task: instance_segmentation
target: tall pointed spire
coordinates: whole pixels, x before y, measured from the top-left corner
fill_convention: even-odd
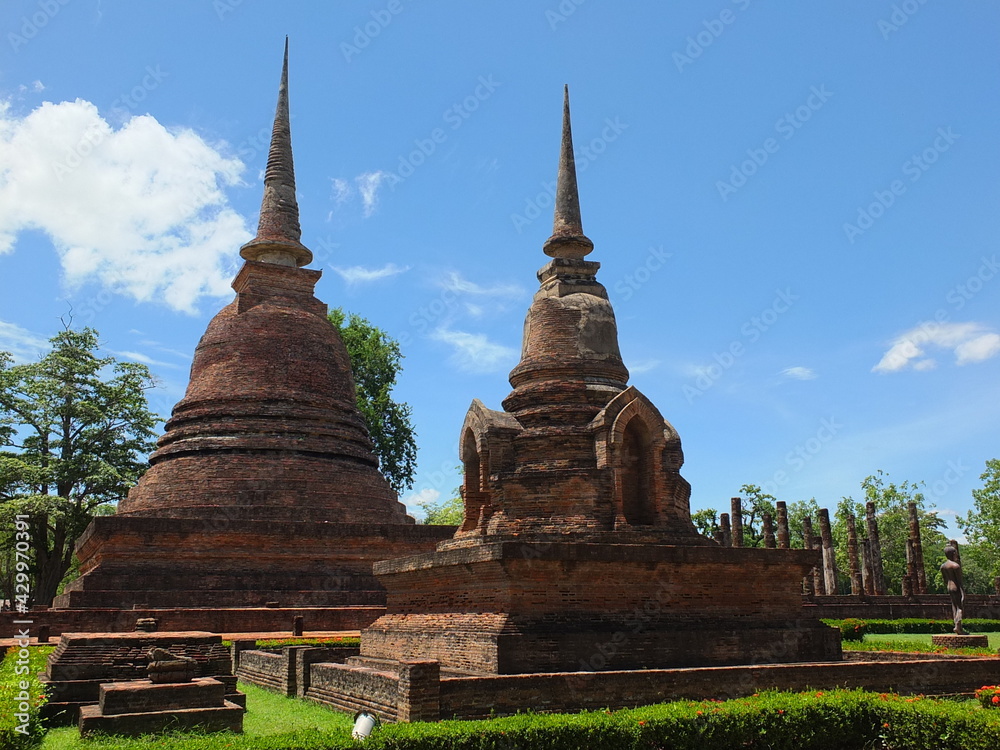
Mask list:
[[[568,85],[564,89],[564,106],[561,147],[555,201],[553,235],[543,244],[543,251],[551,257],[581,259],[591,252],[594,246],[592,241],[583,234],[571,130]]]
[[[312,253],[300,243],[301,232],[295,191],[294,170],[291,144],[288,96],[288,39],[286,35],[283,67],[269,153],[264,180],[264,191],[256,237],[241,248],[240,255],[245,259],[296,267],[307,265],[312,259]]]

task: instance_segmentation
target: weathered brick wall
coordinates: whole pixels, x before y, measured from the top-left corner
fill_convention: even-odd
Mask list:
[[[294,616],[303,615],[307,631],[345,631],[360,630],[374,622],[386,610],[380,606],[360,606],[355,607],[305,608],[239,608],[223,609],[201,608],[171,609],[111,609],[33,610],[27,618],[34,622],[29,626],[31,635],[36,635],[41,625],[48,625],[52,637],[65,633],[121,633],[134,631],[137,618],[157,618],[160,631],[204,631],[216,633],[263,632],[286,632],[291,635]],[[27,619],[24,615],[8,612],[0,613],[0,637],[13,637],[22,626],[15,626],[12,621]]]
[[[811,618],[798,594],[802,574],[812,566],[817,554],[800,550],[780,550],[553,542],[501,542],[446,549],[417,558],[381,562],[375,567],[389,591],[387,613],[363,632],[361,655],[381,659],[437,659],[447,668],[507,674],[585,669],[625,669],[722,664],[810,661],[840,658],[839,633]]]
[[[236,670],[236,675],[239,680],[250,683],[287,696],[289,683],[289,663],[285,655],[256,650],[241,651],[239,665]]]
[[[498,676],[478,678],[445,678],[440,681],[441,718],[481,718],[496,714],[513,714],[520,710],[555,711],[630,707],[680,699],[735,698],[766,689],[796,690],[844,687],[897,692],[905,694],[970,693],[984,684],[995,684],[1000,676],[1000,659],[999,658],[915,660],[892,663],[848,663],[718,667],[677,670]]]
[[[914,618],[952,620],[952,611],[949,597],[944,594],[936,595],[930,594],[909,598],[901,596],[868,596],[863,598],[855,596],[816,596],[805,599],[816,617],[834,619],[854,618],[865,619],[891,619]],[[965,618],[1000,619],[1000,596],[990,595],[967,595],[966,600]]]
[[[56,607],[68,609],[89,608],[262,607],[270,601],[284,607],[322,607],[383,605],[384,590],[371,571],[374,561],[428,551],[454,533],[454,527],[393,524],[368,524],[259,521],[242,521],[223,515],[216,519],[167,519],[147,517],[108,516],[94,519],[76,546],[82,562],[82,573],[55,602]],[[307,620],[306,629],[318,629]]]
[[[399,675],[391,672],[332,663],[319,663],[311,666],[309,686],[305,693],[305,698],[350,713],[362,710],[371,711],[384,720],[395,721],[398,715],[399,691]]]
[[[241,680],[287,696],[304,696],[311,681],[311,666],[318,662],[343,663],[347,658],[357,655],[358,647],[333,647],[291,646],[276,650],[240,650],[236,676]]]

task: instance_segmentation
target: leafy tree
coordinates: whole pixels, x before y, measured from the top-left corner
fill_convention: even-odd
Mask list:
[[[329,312],[328,319],[339,331],[351,360],[356,389],[357,405],[367,425],[382,472],[395,491],[401,492],[411,486],[416,466],[416,435],[411,420],[411,409],[408,404],[394,401],[390,394],[402,369],[400,362],[402,358],[398,342],[361,316],[336,308]]]
[[[436,503],[428,502],[418,504],[425,514],[423,523],[427,525],[460,525],[464,518],[464,505],[461,497],[457,495]]]
[[[803,520],[807,517],[813,519],[814,532],[819,534],[818,517],[820,508],[815,498],[811,498],[807,501],[795,501],[787,504],[787,513],[789,528],[790,544],[791,548],[805,548],[805,542],[803,528]]]
[[[98,357],[98,332],[88,328],[78,332],[67,328],[50,339],[52,349],[36,363],[15,365],[9,352],[0,352],[0,459],[0,521],[5,529],[12,529],[16,515],[27,515],[32,555],[33,603],[49,604],[71,565],[75,542],[95,515],[111,512],[111,505],[121,499],[147,468],[146,457],[152,449],[156,417],[148,408],[146,393],[155,383],[145,365],[118,362],[112,357]],[[0,541],[9,550],[14,539],[9,535]]]
[[[927,503],[919,488],[923,484],[904,481],[898,484],[888,481],[888,475],[880,470],[874,475],[868,476],[861,484],[865,500],[858,503],[850,497],[844,498],[838,506],[834,533],[839,571],[845,578],[848,571],[846,523],[846,513],[855,513],[859,540],[867,536],[865,503],[870,501],[875,503],[882,554],[883,570],[888,593],[901,593],[901,582],[907,571],[906,558],[906,543],[909,536],[909,502],[916,503],[921,532],[921,540],[929,590],[945,591],[935,562],[943,559],[943,549],[948,540],[940,530],[947,525]]]
[[[963,566],[968,567],[969,562],[974,562],[982,571],[989,580],[996,576],[1000,576],[1000,459],[991,459],[986,462],[986,469],[980,477],[984,484],[982,488],[973,490],[974,508],[968,512],[965,519],[956,519],[969,541],[969,545],[963,551]],[[992,590],[992,583],[988,582],[985,593]]]
[[[461,525],[464,519],[464,504],[461,494],[461,487],[455,487],[449,498],[435,502],[430,501],[417,504],[424,514],[423,525]],[[463,466],[459,465],[455,469],[460,472],[464,471]]]
[[[693,523],[698,532],[711,539],[714,539],[715,532],[718,528],[717,511],[713,508],[706,508],[691,512],[691,518]]]

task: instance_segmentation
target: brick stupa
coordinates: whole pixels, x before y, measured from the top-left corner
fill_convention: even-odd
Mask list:
[[[385,594],[370,572],[373,561],[434,548],[452,529],[416,526],[381,473],[356,401],[349,357],[337,330],[326,320],[327,307],[312,295],[322,272],[305,268],[313,254],[301,243],[289,128],[287,42],[257,235],[240,250],[245,262],[233,282],[237,298],[214,317],[196,349],[187,393],[174,409],[147,472],[113,516],[96,518],[77,543],[82,575],[54,602],[60,608],[335,607],[382,604]],[[359,626],[356,617],[340,623],[310,618],[309,629]],[[230,629],[242,629],[234,616]]]
[[[678,433],[647,398],[631,385],[618,346],[616,320],[605,288],[595,279],[600,264],[585,259],[594,246],[582,231],[566,93],[553,234],[543,248],[552,259],[538,272],[540,285],[525,320],[521,361],[509,375],[513,389],[497,412],[474,400],[461,430],[460,449],[465,471],[465,519],[454,539],[440,543],[435,552],[377,563],[374,571],[388,591],[387,613],[363,632],[359,666],[375,666],[415,660],[437,660],[443,673],[505,675],[840,659],[839,633],[804,613],[801,594],[801,578],[819,562],[816,551],[725,548],[695,532],[689,509],[690,486],[679,473],[684,458]]]

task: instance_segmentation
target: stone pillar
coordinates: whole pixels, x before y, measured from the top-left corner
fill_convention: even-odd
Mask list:
[[[864,592],[868,597],[874,594],[874,575],[872,571],[872,563],[870,549],[870,540],[864,537],[861,541],[862,573]]]
[[[828,509],[819,509],[819,520],[821,532],[821,539],[823,566],[824,593],[828,595],[837,595],[837,576],[835,555]]]
[[[867,534],[870,545],[873,579],[874,595],[885,595],[886,591],[882,559],[882,554],[874,502],[868,501],[866,505],[866,514]]]
[[[787,512],[787,507],[784,501],[776,501],[777,523],[777,546],[781,549],[790,549],[790,537]]]
[[[765,548],[773,549],[776,548],[775,534],[774,531],[771,514],[765,512],[762,517],[762,521],[764,541]]]
[[[813,549],[813,529],[811,517],[807,516],[802,520],[803,532],[803,549]],[[807,590],[811,589],[812,592],[817,594],[821,592],[820,588],[816,583],[815,568],[806,576],[809,580],[803,584]]]
[[[904,575],[901,581],[901,592],[903,597],[910,598],[913,596],[912,579],[909,575]]]
[[[401,722],[426,721],[438,721],[440,717],[440,664],[435,660],[400,661],[400,668],[398,688],[397,720]]]
[[[720,513],[720,523],[723,539],[723,546],[732,547],[733,545],[732,533],[730,523],[730,516],[726,513]]]
[[[814,588],[818,594],[825,594],[825,585],[823,569],[823,565],[813,568],[812,572]],[[811,549],[821,551],[821,563],[822,561],[822,537],[819,535],[814,535]]]
[[[908,504],[909,518],[909,535],[913,545],[914,563],[916,570],[916,588],[915,593],[920,594],[927,594],[927,589],[926,572],[922,547],[918,512],[916,503],[912,502]]]
[[[909,594],[906,593],[905,588],[903,592],[904,596],[911,596],[916,593],[916,583],[918,579],[916,566],[914,546],[912,538],[907,538],[905,546],[906,560],[906,571],[904,578],[909,580]]]
[[[742,517],[742,499],[739,497],[732,497],[731,502],[732,543],[732,547],[743,547],[744,543]]]
[[[851,586],[851,595],[858,596],[865,594],[859,560],[858,541],[855,515],[849,513],[846,517],[847,526],[848,548],[848,560],[850,572]]]
[[[38,630],[37,641],[40,644],[45,644],[49,642],[50,637],[51,633],[51,629],[49,625],[41,625]]]
[[[723,532],[720,526],[714,527],[713,538],[720,546],[725,546],[725,541]]]
[[[295,637],[301,637],[304,632],[304,617],[300,615],[293,616],[293,622],[292,635]]]

